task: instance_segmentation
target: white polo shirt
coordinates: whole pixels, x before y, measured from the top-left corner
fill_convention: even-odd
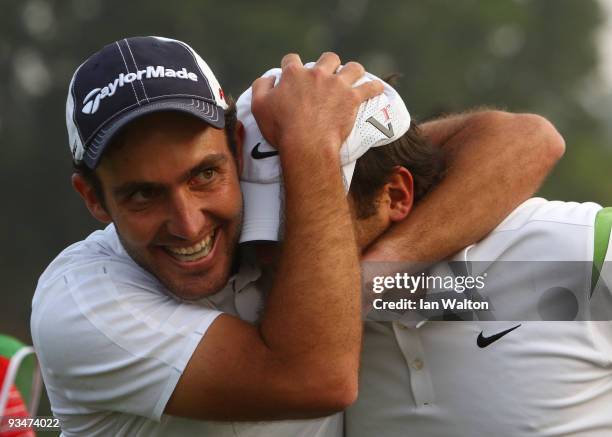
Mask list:
[[[253,263],[244,261],[239,272],[219,293],[197,302],[182,302],[169,295],[158,280],[132,260],[121,245],[114,226],[110,225],[104,231],[96,231],[85,240],[68,247],[49,265],[39,280],[32,304],[31,328],[33,341],[42,369],[42,373],[54,416],[59,418],[64,436],[241,436],[299,436],[338,437],[342,431],[342,415],[312,420],[265,422],[219,422],[191,420],[163,414],[166,404],[194,350],[221,311],[236,315],[236,301],[243,310],[248,310],[251,300],[247,297],[256,295],[253,283],[259,276],[259,271]]]
[[[366,322],[361,364],[359,399],[345,414],[346,437],[394,436],[521,437],[567,436],[600,437],[612,436],[612,323],[608,321],[572,321],[568,322],[522,321],[516,317],[528,308],[520,299],[532,299],[518,286],[525,276],[517,272],[515,280],[497,288],[517,304],[507,306],[506,321],[409,321],[407,317],[397,322]],[[593,261],[594,219],[601,207],[592,203],[579,204],[530,199],[518,208],[484,240],[464,250],[452,259],[458,261]],[[539,287],[556,275],[565,286],[589,289],[592,269],[580,268],[588,263],[567,263],[577,269],[570,275],[542,271],[529,278],[532,286]],[[594,310],[610,307],[611,294],[605,283],[612,284],[611,263],[605,263],[598,286],[589,301]],[[612,261],[611,242],[606,253],[606,261]],[[547,268],[559,268],[560,263],[549,263]],[[480,336],[489,340],[478,345]],[[447,268],[441,264],[433,270]]]

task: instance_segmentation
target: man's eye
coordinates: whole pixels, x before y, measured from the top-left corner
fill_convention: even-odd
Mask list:
[[[193,185],[194,184],[200,184],[209,182],[216,176],[217,172],[215,169],[209,168],[211,169],[206,169],[202,170],[195,174],[192,180]]]
[[[134,192],[130,196],[130,201],[137,203],[145,203],[149,201],[155,197],[156,191],[152,188],[143,188],[145,189],[140,189]]]

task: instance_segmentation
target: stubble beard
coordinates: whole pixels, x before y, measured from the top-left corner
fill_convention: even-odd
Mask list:
[[[123,247],[132,260],[140,267],[147,272],[155,277],[164,287],[163,292],[178,300],[191,301],[196,301],[221,291],[229,281],[230,275],[238,270],[238,264],[236,255],[238,248],[238,243],[242,227],[243,215],[243,207],[241,207],[240,213],[236,219],[237,223],[236,230],[233,235],[228,236],[231,240],[222,253],[216,256],[224,256],[228,261],[224,267],[221,276],[211,283],[211,279],[206,277],[209,275],[205,271],[199,280],[202,282],[202,288],[198,289],[194,292],[193,287],[178,283],[183,281],[179,281],[157,274],[152,266],[143,259],[137,251],[127,244],[119,231],[116,227],[118,237]],[[197,274],[188,278],[189,281],[193,281],[198,276]]]

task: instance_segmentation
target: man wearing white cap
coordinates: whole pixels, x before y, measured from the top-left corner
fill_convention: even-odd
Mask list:
[[[451,254],[483,237],[519,204],[535,192],[564,151],[563,139],[548,121],[534,114],[515,114],[492,110],[482,110],[451,115],[419,125],[422,136],[437,149],[441,149],[445,164],[444,177],[434,191],[423,199],[406,220],[396,223],[368,247],[363,259],[373,261],[399,259],[418,261],[435,261]],[[250,111],[251,90],[247,89],[238,99],[238,119],[245,127],[241,184],[244,193],[245,215],[240,241],[278,241],[282,230],[282,183],[278,158],[274,149],[263,137]],[[356,160],[371,148],[388,144],[400,138],[414,124],[399,94],[390,85],[385,85],[385,92],[361,107],[352,131],[341,149],[342,169],[346,187],[350,182]],[[271,69],[263,77],[279,76],[279,69]],[[363,80],[381,80],[367,72]],[[508,190],[506,184],[512,179],[512,190]],[[463,212],[459,215],[455,213],[459,209]]]
[[[387,299],[378,293],[371,321],[365,323],[358,401],[345,413],[346,435],[358,437],[376,435],[397,437],[409,435],[456,436],[566,436],[603,437],[612,434],[612,418],[608,413],[612,400],[612,292],[612,255],[611,244],[612,210],[593,203],[562,202],[533,198],[523,203],[484,239],[459,251],[445,263],[435,264],[422,275],[414,275],[411,279],[431,281],[423,300],[406,290]],[[359,197],[351,194],[360,211],[367,211],[356,223],[369,240],[384,232],[386,221],[402,220],[423,187],[418,177],[420,169],[407,159],[397,167],[382,165],[386,178],[368,175],[387,156],[399,155],[396,143],[388,153],[384,147],[368,152],[358,163],[351,190],[367,192]],[[403,301],[414,302],[415,311],[397,311]],[[453,283],[462,284],[482,280],[482,285],[453,289]],[[394,280],[392,276],[378,270],[376,280]],[[414,189],[407,181],[408,169],[413,173]],[[440,311],[426,311],[433,303],[440,304]],[[449,285],[438,285],[450,279]]]
[[[243,153],[244,165],[241,177],[241,185],[245,201],[245,214],[240,242],[261,240],[268,241],[281,241],[280,235],[283,210],[282,205],[283,191],[281,166],[277,151],[264,139],[251,112],[252,91],[250,88],[239,97],[237,104],[237,117],[244,127],[244,142]],[[384,93],[365,102],[360,108],[352,130],[340,150],[340,157],[345,185],[348,190],[357,159],[371,148],[386,144],[401,136],[410,126],[410,116],[402,100],[393,88],[386,84]],[[263,78],[273,78],[277,84],[281,76],[281,69],[277,68],[264,73]],[[359,83],[375,82],[384,83],[370,73],[366,73]],[[313,63],[308,63],[306,67],[313,67]]]
[[[437,264],[427,272],[431,278],[459,278],[464,271],[471,277],[488,277],[489,284],[479,293],[469,293],[469,298],[491,303],[495,309],[489,312],[450,311],[432,315],[410,312],[391,314],[393,322],[366,322],[360,373],[360,387],[358,401],[346,411],[345,436],[393,436],[420,435],[443,436],[608,436],[612,430],[612,420],[607,412],[612,400],[612,322],[612,295],[608,286],[612,281],[612,251],[610,247],[612,211],[593,203],[577,204],[530,199],[515,210],[485,239],[464,249],[451,258],[456,264]],[[350,188],[359,248],[366,250],[393,224],[407,219],[413,207],[439,180],[440,167],[435,152],[411,129],[387,145],[369,150],[360,158]],[[283,225],[275,214],[261,210],[248,237],[258,241],[257,228],[268,240],[276,240],[273,229]],[[247,189],[245,203],[257,206],[262,193]],[[260,175],[248,181],[249,186],[265,180]],[[381,133],[396,125],[392,118],[386,126]],[[373,313],[380,321],[389,314]],[[430,288],[427,296],[435,295],[436,289]],[[251,135],[257,139],[258,133],[254,127]],[[255,159],[251,164],[261,168]]]
[[[433,192],[423,198],[406,219],[396,223],[375,241],[371,241],[367,251],[362,254],[365,260],[394,260],[433,261],[438,260],[483,237],[522,201],[535,191],[547,173],[564,152],[563,139],[548,121],[534,114],[514,114],[490,110],[453,115],[419,125],[419,137],[435,147],[432,153],[446,164],[438,164],[439,183]],[[245,213],[240,242],[261,241],[279,241],[283,230],[283,188],[280,166],[276,150],[266,140],[260,131],[250,109],[251,93],[250,88],[238,98],[238,117],[244,128],[243,166],[241,184],[244,195]],[[357,160],[371,149],[390,144],[401,138],[409,131],[414,136],[417,128],[398,92],[385,82],[384,92],[361,106],[351,133],[342,146],[340,154],[345,185],[348,190]],[[280,69],[272,69],[262,76],[279,79]],[[367,72],[362,80],[382,81]],[[505,184],[512,177],[513,189],[508,191]],[[526,177],[518,177],[523,172]]]

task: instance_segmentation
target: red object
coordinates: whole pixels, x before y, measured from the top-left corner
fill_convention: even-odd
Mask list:
[[[385,118],[384,122],[389,121],[390,117],[388,110],[390,106],[391,105],[387,105],[387,106],[381,109],[385,117]]]
[[[8,419],[28,418],[30,417],[25,404],[20,393],[13,384],[10,389],[8,401],[4,412],[0,412],[0,437],[34,437],[35,433],[31,427],[21,427],[11,426]],[[4,380],[9,363],[9,360],[5,357],[0,357],[0,387]]]

